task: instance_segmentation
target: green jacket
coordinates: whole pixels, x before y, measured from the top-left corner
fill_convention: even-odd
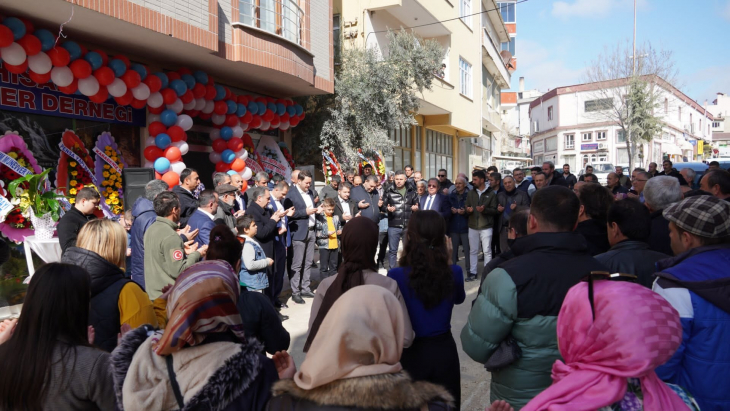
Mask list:
[[[467,323],[460,333],[463,350],[475,361],[483,363],[494,353],[502,341],[511,334],[522,351],[522,357],[503,369],[492,373],[490,401],[505,400],[517,410],[523,407],[534,397],[552,384],[551,375],[552,364],[561,357],[558,349],[556,330],[557,316],[537,316],[527,319],[517,317],[518,307],[516,284],[504,269],[497,268],[485,278],[481,293],[477,298],[468,318]]]
[[[201,259],[200,253],[196,251],[188,255],[185,254],[184,244],[182,239],[176,231],[177,224],[165,218],[157,216],[155,221],[147,230],[144,235],[144,271],[146,291],[152,301],[162,294],[161,289],[168,284],[173,284],[181,272]]]
[[[491,188],[487,187],[487,189],[479,196],[476,189],[470,190],[467,195],[465,203],[465,208],[472,207],[474,212],[468,213],[468,227],[476,230],[480,230],[494,227],[495,217],[500,214],[497,209],[498,202],[496,193]],[[477,211],[477,206],[486,206],[482,212]]]

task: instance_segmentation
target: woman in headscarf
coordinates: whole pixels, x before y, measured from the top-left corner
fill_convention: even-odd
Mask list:
[[[687,393],[680,388],[661,382],[654,370],[669,359],[680,345],[682,338],[682,328],[679,316],[675,309],[659,295],[639,284],[600,280],[594,281],[592,302],[588,283],[583,282],[571,288],[566,296],[558,317],[557,326],[558,345],[564,361],[556,361],[552,370],[553,384],[526,405],[522,411],[547,410],[677,410],[698,409]],[[492,405],[492,410],[508,410],[507,404],[500,402]]]
[[[117,400],[119,406],[130,410],[211,409],[229,409],[262,410],[269,399],[272,384],[278,378],[275,364],[263,354],[263,347],[254,339],[244,337],[244,327],[236,304],[240,291],[236,267],[223,260],[207,260],[195,264],[182,272],[169,292],[167,306],[168,322],[164,331],[155,331],[150,327],[144,326],[127,333],[112,354],[114,369]]]
[[[385,288],[373,285],[362,285],[347,291],[333,305],[329,313],[324,319],[299,372],[295,374],[293,379],[284,379],[274,384],[273,397],[268,406],[269,410],[303,411],[321,409],[376,409],[449,410],[453,398],[445,389],[430,383],[412,381],[399,362],[403,347],[405,328],[405,318],[399,302],[393,294]]]
[[[346,224],[341,236],[343,260],[339,267],[337,275],[322,280],[316,291],[311,310],[309,322],[309,334],[303,351],[307,352],[317,334],[323,320],[337,299],[351,288],[365,284],[377,285],[390,291],[399,301],[405,320],[404,346],[409,347],[413,341],[414,335],[404,300],[398,288],[398,284],[392,279],[379,274],[375,264],[375,257],[379,232],[378,225],[368,218],[354,218]]]

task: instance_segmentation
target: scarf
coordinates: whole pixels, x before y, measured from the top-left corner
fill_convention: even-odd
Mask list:
[[[346,292],[335,303],[329,313],[321,323],[320,332],[311,347],[294,379],[295,384],[302,389],[309,390],[342,379],[401,372],[402,367],[399,361],[403,350],[404,328],[404,315],[402,307],[391,291],[377,285],[362,285]]]
[[[557,333],[560,352],[565,362],[556,361],[552,369],[553,384],[524,407],[523,411],[544,410],[594,410],[620,401],[627,391],[627,378],[639,378],[643,395],[643,406],[645,410],[679,410],[686,409],[684,402],[664,383],[660,380],[654,370],[672,357],[682,340],[682,328],[677,311],[659,295],[638,284],[622,282],[596,281],[594,285],[595,320],[593,320],[588,295],[588,283],[580,283],[569,290],[559,314],[557,324]]]
[[[368,218],[355,218],[351,219],[344,227],[341,237],[343,259],[332,285],[328,288],[306,341],[303,351],[308,351],[317,333],[324,318],[337,299],[351,288],[365,284],[362,269],[371,269],[376,270],[375,261],[379,231],[378,225]]]
[[[167,303],[168,323],[160,339],[154,347],[155,351],[158,355],[168,355],[178,351],[187,346],[194,346],[200,344],[208,334],[231,331],[241,342],[245,342],[243,325],[236,303],[240,292],[237,276],[230,264],[224,261],[214,260],[196,263],[181,273],[170,292]]]

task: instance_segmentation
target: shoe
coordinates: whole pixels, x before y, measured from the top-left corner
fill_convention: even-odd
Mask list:
[[[302,291],[301,293],[301,297],[308,298],[314,298],[314,294],[310,291]]]
[[[477,280],[477,276],[473,276],[469,275],[465,280],[466,282],[470,282],[475,281]]]
[[[279,317],[282,322],[288,320],[289,318],[290,317],[279,313]]]
[[[305,302],[302,297],[298,294],[293,294],[292,297],[292,301],[293,301],[298,304],[305,304]]]
[[[278,302],[279,303],[275,306],[279,309],[285,308],[289,308],[287,304],[286,303]]]

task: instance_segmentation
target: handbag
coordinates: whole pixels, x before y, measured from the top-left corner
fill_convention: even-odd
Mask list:
[[[516,341],[512,335],[508,335],[500,344],[496,351],[491,355],[484,365],[487,371],[491,372],[498,371],[506,367],[518,359],[522,357],[522,352]]]

